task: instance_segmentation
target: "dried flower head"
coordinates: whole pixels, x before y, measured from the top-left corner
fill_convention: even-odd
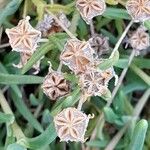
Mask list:
[[[79,82],[79,84],[81,88],[84,92],[90,96],[99,96],[104,95],[107,91],[108,82],[109,82],[112,77],[114,76],[114,72],[113,68],[108,69],[104,71],[100,70],[97,70],[93,68],[89,68],[85,73],[80,75]]]
[[[64,78],[62,74],[58,72],[52,71],[53,72],[49,72],[47,76],[46,74],[46,76],[43,83],[42,88],[45,94],[49,97],[51,98],[49,99],[55,100],[60,97],[65,95],[68,94],[70,87],[69,89],[69,85],[68,83]]]
[[[76,6],[80,13],[83,18],[87,23],[88,24],[91,22],[92,18],[96,16],[101,15],[103,14],[106,8],[106,5],[104,0],[77,0],[76,5]]]
[[[94,51],[94,58],[102,58],[100,57],[104,54],[107,54],[109,50],[109,45],[108,38],[103,36],[104,35],[97,35],[93,36],[93,37],[89,39],[89,42]]]
[[[54,20],[52,16],[48,14],[44,14],[44,16],[43,20],[38,23],[36,27],[37,30],[41,31],[43,37],[46,37],[48,35],[48,31],[52,28],[52,23],[53,25]]]
[[[60,58],[64,64],[68,66],[70,69],[76,73],[80,73],[85,71],[88,64],[93,61],[93,50],[90,46],[89,42],[81,41],[74,39],[70,39],[66,44],[62,53],[60,57]]]
[[[126,6],[128,12],[131,16],[135,22],[143,22],[149,19],[150,19],[150,0],[128,0]]]
[[[54,118],[55,127],[58,135],[61,141],[74,141],[78,142],[79,141],[83,142],[85,141],[84,137],[89,120],[90,117],[85,114],[82,112],[76,109],[76,108],[71,107],[66,109],[65,109],[56,116]]]
[[[19,64],[15,65],[14,63],[13,66],[19,68],[23,68],[31,57],[32,55],[32,53],[20,53],[20,60]],[[32,68],[36,70],[35,71],[33,74],[35,74],[39,73],[40,69],[40,60],[35,64],[34,64]]]
[[[10,29],[6,29],[6,32],[9,38],[9,41],[11,46],[14,51],[21,52],[25,52],[29,53],[35,51],[37,47],[37,44],[41,36],[41,32],[37,30],[36,30],[31,26],[29,22],[30,18],[28,15],[25,19],[20,20],[17,26]]]
[[[51,34],[54,33],[63,31],[63,30],[60,26],[54,19],[50,14],[45,14],[43,20],[38,23],[36,29],[42,32],[42,36],[45,37],[46,37]],[[65,25],[65,27],[69,28],[71,23],[70,22],[67,18],[65,14],[64,13],[60,13],[58,14],[57,15],[58,19],[62,22],[63,25]]]
[[[133,33],[129,39],[129,42],[133,49],[137,50],[138,51],[146,49],[150,46],[150,39],[149,34],[143,29],[145,28],[140,27],[134,32]]]

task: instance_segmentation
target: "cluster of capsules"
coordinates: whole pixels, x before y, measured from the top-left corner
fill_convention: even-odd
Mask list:
[[[78,83],[81,89],[82,96],[86,99],[92,96],[102,96],[106,94],[108,90],[108,84],[111,79],[116,76],[113,67],[105,70],[100,70],[98,66],[100,65],[102,61],[101,56],[109,50],[108,38],[101,35],[95,34],[92,38],[87,41],[82,41],[76,38],[72,38],[67,40],[63,50],[60,55],[60,62],[68,67],[78,78]],[[30,17],[20,20],[17,26],[11,29],[6,29],[6,32],[9,38],[10,44],[13,50],[19,52],[21,57],[20,63],[16,66],[20,68],[24,66],[27,62],[38,46],[38,42],[40,42],[41,36],[46,38],[49,34],[63,31],[59,24],[51,15],[45,14],[43,20],[39,22],[35,30],[30,24],[29,21]],[[72,107],[68,107],[57,114],[54,118],[54,122],[57,133],[61,141],[76,141],[85,142],[85,133],[87,129],[88,123],[92,115],[87,115],[79,109]],[[46,75],[42,85],[43,92],[52,100],[57,100],[61,97],[68,95],[70,93],[71,89],[70,83],[64,78],[64,74],[60,71],[55,71],[50,67],[47,75]],[[91,23],[93,18],[104,13],[106,9],[106,5],[104,0],[76,0],[76,7],[80,14],[87,24]],[[127,11],[131,16],[134,22],[143,22],[150,19],[150,0],[128,0],[126,7]],[[135,51],[136,49],[138,54],[140,50],[146,49],[150,46],[150,42],[149,35],[143,27],[139,27],[136,31],[134,31],[128,40],[128,42]],[[67,29],[71,25],[68,19],[63,13],[59,13],[57,17]],[[32,67],[36,70],[35,74],[39,72],[39,67],[40,61]]]

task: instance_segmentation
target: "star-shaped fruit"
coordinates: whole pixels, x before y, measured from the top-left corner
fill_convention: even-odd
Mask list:
[[[56,99],[65,95],[68,94],[69,90],[70,90],[68,82],[66,81],[61,73],[53,71],[54,72],[49,72],[47,76],[46,74],[46,76],[43,83],[42,87],[45,94],[49,97],[50,97],[51,100],[56,100]]]
[[[66,44],[62,53],[60,57],[60,58],[65,65],[66,65],[73,71],[77,74],[85,71],[87,66],[88,64],[89,66],[89,63],[93,61],[93,50],[90,45],[89,42],[81,41],[74,39],[70,39]]]
[[[93,17],[100,15],[102,15],[104,12],[106,8],[106,5],[104,0],[77,0],[76,5],[76,6],[84,20],[89,24]]]
[[[56,116],[54,118],[55,127],[58,135],[61,141],[74,141],[78,142],[79,141],[83,142],[85,141],[84,137],[89,120],[90,117],[75,108],[71,107],[65,109]]]
[[[30,18],[28,15],[25,19],[20,20],[17,26],[10,29],[6,29],[6,32],[9,38],[9,42],[13,50],[18,52],[22,52],[29,53],[35,51],[37,47],[37,44],[39,40],[41,37],[41,32],[35,29],[31,26],[29,22]]]
[[[135,22],[143,22],[149,19],[150,19],[150,0],[128,0],[126,6],[128,12],[131,16]]]

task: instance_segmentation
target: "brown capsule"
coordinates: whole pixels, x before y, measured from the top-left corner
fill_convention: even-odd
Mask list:
[[[97,35],[93,36],[93,37],[89,39],[89,42],[91,46],[94,51],[94,58],[95,58],[98,59],[96,58],[100,59],[103,54],[107,54],[109,50],[109,45],[108,38],[103,36],[104,35]]]
[[[108,82],[109,82],[112,77],[113,79],[114,74],[114,70],[111,68],[104,71],[100,70],[96,70],[95,68],[89,68],[85,73],[80,75],[79,82],[79,84],[81,88],[84,92],[85,93],[89,95],[90,96],[99,96],[104,95],[107,90]]]
[[[52,71],[53,72],[49,72],[47,76],[46,74],[46,76],[43,83],[42,87],[43,91],[51,100],[55,100],[60,97],[64,96],[69,93],[69,89],[70,90],[68,82],[66,81],[61,73]]]
[[[51,34],[59,32],[62,32],[63,30],[60,26],[54,19],[50,14],[45,14],[43,20],[38,23],[36,29],[39,29],[37,30],[41,31],[43,37],[46,37],[50,35]],[[69,28],[71,23],[70,22],[67,18],[65,14],[64,13],[61,13],[57,14],[58,19],[60,20],[63,25],[67,28]]]
[[[135,22],[143,22],[149,19],[150,19],[150,0],[128,0],[126,6],[126,8],[128,12],[131,16]]]
[[[26,53],[30,53],[36,50],[38,41],[40,40],[41,36],[41,32],[35,29],[31,26],[29,22],[30,18],[28,15],[25,19],[20,20],[17,26],[10,29],[6,29],[6,32],[9,38],[9,41],[11,46],[14,51]]]
[[[65,109],[56,116],[55,115],[54,120],[56,131],[61,141],[67,141],[65,142],[72,141],[79,142],[79,141],[83,142],[85,141],[84,136],[85,136],[86,128],[87,128],[90,117],[75,108],[71,107]]]
[[[89,66],[89,63],[93,61],[93,50],[90,45],[89,42],[81,41],[75,39],[71,39],[69,40],[68,40],[60,57],[60,58],[65,65],[66,65],[73,71],[77,74],[85,71],[87,66],[88,64]]]
[[[150,46],[150,39],[149,34],[143,29],[145,28],[140,27],[134,32],[133,33],[129,39],[129,42],[132,48],[138,51],[140,51],[146,49]]]
[[[77,0],[76,2],[76,6],[80,13],[83,18],[86,22],[88,24],[91,22],[92,18],[96,16],[101,15],[103,14],[106,8],[106,5],[104,0]]]

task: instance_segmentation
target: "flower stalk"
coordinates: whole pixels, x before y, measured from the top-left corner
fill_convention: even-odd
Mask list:
[[[132,25],[134,21],[132,19],[122,34],[115,46],[115,47],[112,52],[110,56],[110,58],[112,58],[116,51],[117,51],[119,47],[126,35]]]

